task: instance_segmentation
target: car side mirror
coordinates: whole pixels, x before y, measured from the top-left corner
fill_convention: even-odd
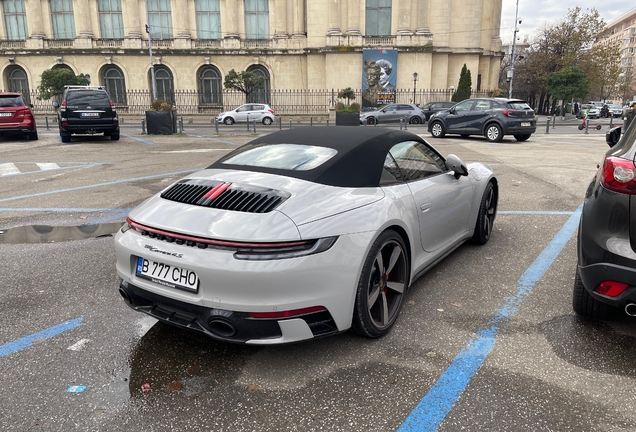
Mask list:
[[[618,126],[611,129],[611,130],[606,133],[606,143],[610,146],[608,147],[613,147],[620,141],[622,130],[622,126]]]
[[[386,113],[386,108],[385,108],[381,110],[382,113]]]
[[[29,104],[30,109],[31,108],[34,108],[34,105],[33,104]]]
[[[465,165],[461,159],[457,156],[453,154],[449,154],[446,160],[446,166],[449,170],[453,171],[456,179],[459,179],[460,176],[468,176],[468,171]]]
[[[450,112],[448,113],[455,114],[456,114],[456,110],[453,108],[452,108],[448,110]]]
[[[53,107],[55,108],[59,108],[60,104],[56,101],[55,101],[53,102],[52,103]]]

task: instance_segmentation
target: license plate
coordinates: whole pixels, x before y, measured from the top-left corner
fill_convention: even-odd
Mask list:
[[[13,113],[11,112],[2,112],[4,113],[0,113],[0,116],[3,117],[9,117],[13,115]]]
[[[96,112],[83,112],[82,114],[81,112],[81,117],[99,117],[100,115],[100,113]]]
[[[521,126],[523,127],[527,127],[531,126],[531,123],[529,122],[521,122]]]
[[[151,260],[141,257],[137,257],[136,276],[150,280],[155,283],[172,288],[178,288],[197,293],[198,289],[198,276],[193,271]]]

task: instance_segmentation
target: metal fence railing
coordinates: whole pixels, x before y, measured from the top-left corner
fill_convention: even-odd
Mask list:
[[[179,114],[188,115],[200,114],[205,115],[215,115],[221,112],[229,110],[248,102],[269,104],[278,115],[327,115],[330,108],[335,107],[338,102],[347,102],[337,98],[338,89],[322,90],[301,89],[284,90],[277,89],[268,91],[260,91],[256,94],[247,97],[241,91],[225,90],[218,94],[203,93],[195,90],[180,90],[174,91],[170,98]],[[450,101],[453,95],[453,90],[417,89],[396,89],[395,103],[415,103],[421,105],[431,102]],[[152,99],[150,90],[127,90],[125,95],[120,95],[115,102],[118,112],[123,114],[140,115],[150,108]],[[52,99],[40,100],[38,90],[32,90],[28,95],[24,95],[25,100],[33,104],[35,114],[50,114],[55,113],[55,109],[52,105]],[[348,102],[362,104],[362,90],[355,90],[355,99]],[[470,97],[487,97],[487,91],[473,91]]]

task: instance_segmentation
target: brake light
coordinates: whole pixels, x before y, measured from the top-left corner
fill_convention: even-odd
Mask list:
[[[111,99],[110,104],[111,108],[115,108],[115,105]]]
[[[267,110],[272,114],[274,114],[274,110],[272,109]]]
[[[595,290],[597,293],[611,297],[615,297],[619,295],[624,292],[628,288],[628,284],[623,283],[614,281],[603,281],[597,286]]]
[[[503,110],[502,113],[504,116],[509,117],[510,111],[508,110]]]
[[[285,311],[261,312],[249,312],[250,317],[260,319],[269,319],[286,318],[304,315],[317,312],[326,311],[326,308],[322,306],[314,306],[300,309]]]
[[[67,105],[66,100],[63,100],[60,106],[61,107],[66,107]]]
[[[24,118],[25,114],[25,110],[17,110],[14,115],[17,118]]]
[[[601,184],[607,189],[616,192],[631,195],[636,195],[636,168],[631,160],[627,160],[616,157],[607,157],[604,162],[601,175]]]

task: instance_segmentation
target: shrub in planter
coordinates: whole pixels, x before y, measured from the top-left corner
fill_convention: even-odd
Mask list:
[[[356,103],[350,103],[350,100],[355,98],[355,92],[349,87],[338,92],[338,98],[347,100],[346,104],[339,102],[336,106],[336,125],[351,126],[359,126],[360,122],[360,105]]]
[[[151,109],[146,111],[146,116],[147,134],[164,134],[169,135],[177,132],[176,116],[176,112],[171,102],[163,100],[156,100],[151,104]]]

